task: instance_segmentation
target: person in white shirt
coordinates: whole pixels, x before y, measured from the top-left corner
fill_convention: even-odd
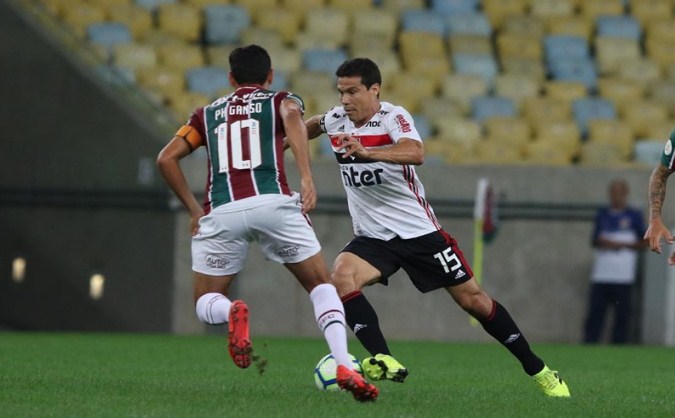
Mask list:
[[[381,75],[376,64],[368,58],[354,58],[341,64],[336,73],[341,105],[306,120],[309,139],[327,133],[339,166],[353,223],[354,238],[337,257],[333,265],[332,279],[344,304],[347,322],[359,340],[372,356],[363,360],[363,369],[371,379],[403,382],[409,371],[392,357],[379,325],[377,314],[361,291],[362,287],[380,283],[386,285],[390,276],[402,267],[419,291],[424,293],[444,288],[459,306],[479,321],[487,332],[505,346],[521,363],[526,373],[532,376],[548,396],[569,397],[569,390],[556,371],[551,370],[532,351],[527,341],[505,308],[485,293],[474,278],[470,267],[454,239],[443,230],[425,196],[424,188],[414,168],[424,162],[424,146],[410,114],[404,108],[380,100]]]

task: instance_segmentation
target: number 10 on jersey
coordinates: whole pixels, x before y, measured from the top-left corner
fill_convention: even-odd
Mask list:
[[[223,173],[229,171],[229,158],[230,152],[232,159],[232,167],[238,169],[253,169],[261,164],[261,147],[260,140],[259,121],[252,119],[244,119],[246,120],[235,121],[231,123],[223,123],[217,126],[219,173]],[[248,130],[249,159],[243,159],[243,152],[244,130]]]

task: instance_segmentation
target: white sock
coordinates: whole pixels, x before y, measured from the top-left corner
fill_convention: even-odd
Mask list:
[[[353,369],[353,365],[348,353],[347,340],[344,309],[336,290],[332,284],[325,283],[317,286],[311,291],[309,295],[314,307],[315,317],[337,364]]]
[[[221,324],[228,321],[229,312],[232,303],[225,295],[218,293],[206,293],[199,298],[196,303],[196,314],[200,321],[209,324]]]

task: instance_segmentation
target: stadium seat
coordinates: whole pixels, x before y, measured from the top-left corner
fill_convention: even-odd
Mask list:
[[[398,26],[398,16],[390,11],[383,9],[367,9],[361,11],[353,16],[352,32],[361,34],[383,36],[387,37],[392,45],[396,38]]]
[[[343,10],[326,7],[309,10],[306,15],[304,30],[305,34],[316,38],[325,39],[330,39],[340,46],[346,44],[349,27],[349,15]]]
[[[646,45],[647,57],[660,66],[662,70],[675,65],[675,43],[669,40],[656,38],[647,38]]]
[[[640,0],[638,1],[631,1],[630,6],[630,13],[635,18],[646,28],[650,27],[654,23],[658,21],[663,20],[665,16],[673,16],[673,9],[675,5],[671,0]],[[672,31],[672,25],[671,27],[671,33]]]
[[[311,93],[318,89],[332,89],[337,94],[335,77],[331,74],[324,72],[316,72],[304,71],[300,70],[289,75],[290,81],[291,89],[304,97],[311,95]]]
[[[496,43],[500,58],[520,58],[536,60],[541,60],[543,53],[543,49],[541,40],[535,36],[517,33],[506,32],[502,32],[497,35]]]
[[[588,141],[595,142],[603,142],[615,144],[619,148],[622,158],[629,159],[633,151],[634,139],[634,134],[629,124],[624,121],[613,119],[596,119],[589,122]]]
[[[414,9],[402,11],[400,18],[402,31],[423,32],[429,32],[443,36],[445,35],[446,27],[443,15],[426,9]]]
[[[598,36],[595,39],[595,54],[599,73],[605,75],[612,75],[617,73],[619,69],[625,62],[639,59],[642,54],[639,42],[631,39],[617,38]]]
[[[645,129],[644,135],[641,138],[662,138],[666,139],[675,128],[675,122],[671,117],[670,119],[659,121],[651,121]]]
[[[489,88],[492,88],[493,83],[498,71],[497,64],[493,56],[489,55],[459,54],[452,54],[452,63],[456,73],[461,74],[471,74],[480,76]]]
[[[647,99],[634,102],[631,106],[627,106],[622,109],[622,119],[630,124],[637,138],[644,138],[648,137],[649,127],[652,124],[660,124],[668,121],[669,119],[667,107],[663,105]]]
[[[206,47],[204,51],[204,55],[206,59],[206,63],[199,66],[207,65],[219,67],[224,68],[229,68],[229,55],[235,47],[235,45],[211,45]]]
[[[483,13],[478,12],[474,13],[459,13],[446,16],[446,32],[449,36],[460,35],[472,35],[489,37],[492,33],[492,28],[490,23],[486,16]]]
[[[634,160],[636,163],[650,167],[654,167],[659,164],[663,153],[666,142],[666,138],[662,139],[647,139],[636,141],[633,149]]]
[[[302,57],[301,53],[298,49],[290,47],[283,47],[281,48],[270,48],[268,52],[271,58],[272,66],[275,71],[281,71],[287,74],[291,74],[301,69],[302,65]]]
[[[675,42],[675,33],[672,29],[675,25],[675,17],[667,18],[660,18],[662,19],[651,21],[649,25],[644,27],[644,32],[647,40],[663,40],[673,42]]]
[[[575,100],[580,98],[587,97],[587,88],[583,83],[571,81],[551,81],[544,83],[544,89],[546,96],[566,103],[570,105]]]
[[[486,138],[490,141],[497,141],[509,144],[524,150],[527,145],[530,141],[532,136],[532,130],[526,119],[515,117],[490,117],[483,122]]]
[[[393,95],[392,96],[404,101],[412,108],[407,109],[412,113],[417,112],[421,106],[421,102],[427,98],[434,97],[438,86],[435,81],[427,77],[421,77],[417,74],[406,72],[401,72],[390,76],[388,83],[383,86],[385,96]]]
[[[157,53],[153,47],[148,45],[131,42],[118,44],[112,47],[112,52],[113,64],[119,67],[129,68],[135,70],[143,68],[152,68],[156,66],[158,61]]]
[[[280,35],[280,40],[284,43],[289,45],[294,43],[298,35],[301,30],[302,18],[301,14],[292,11],[282,7],[277,7],[268,11],[267,13],[262,13],[257,17],[255,27],[274,31]],[[267,48],[268,48],[268,44],[263,44]]]
[[[445,57],[446,55],[443,37],[437,34],[426,32],[410,32],[404,31],[399,34],[399,53],[404,66],[406,67],[414,65],[416,61],[423,57]]]
[[[634,80],[628,80],[618,77],[606,77],[600,79],[598,85],[598,92],[600,97],[611,100],[619,111],[626,106],[630,106],[635,102],[641,100],[645,94],[645,87]]]
[[[253,26],[244,29],[240,34],[241,42],[244,45],[252,44],[263,45],[269,52],[286,48],[286,44],[278,30],[269,28],[264,28],[259,25]],[[274,60],[272,64],[276,64]]]
[[[546,70],[542,60],[516,57],[500,57],[500,63],[503,73],[508,74],[513,74],[521,76],[527,76],[540,83],[544,81],[546,77]]]
[[[417,130],[420,136],[423,140],[431,137],[432,133],[432,127],[430,121],[423,115],[419,113],[412,114],[415,127]]]
[[[199,107],[205,106],[213,101],[211,96],[198,93],[190,92],[185,92],[180,95],[172,97],[168,104],[175,116],[177,120],[183,121],[187,119],[193,111]]]
[[[473,151],[482,138],[482,129],[480,124],[474,121],[462,118],[448,117],[435,121],[435,127],[438,131],[437,137],[441,139],[452,147],[460,147],[467,151]]]
[[[243,7],[239,5],[217,5],[207,6],[204,10],[204,21],[205,29],[204,36],[207,43],[214,44],[231,44],[239,41],[241,32],[251,24],[251,18],[249,12]]]
[[[325,0],[282,0],[281,4],[274,8],[274,10],[282,9],[292,13],[298,17],[300,21],[304,20],[307,11],[319,8],[326,7]],[[257,16],[260,17],[264,14],[271,13],[271,11],[267,11],[266,13],[260,14]]]
[[[447,118],[456,118],[461,117],[465,114],[463,109],[454,99],[447,97],[428,97],[420,103],[419,113],[425,116],[432,126],[433,128],[435,126],[437,120]]]
[[[353,18],[365,10],[369,10],[374,8],[374,2],[371,0],[328,0],[328,6],[345,11]]]
[[[336,70],[347,58],[347,54],[341,49],[310,49],[302,52],[302,58],[303,68],[308,71],[323,72],[333,74]]]
[[[444,15],[459,13],[470,13],[478,11],[481,1],[479,0],[430,0],[430,10],[434,13]]]
[[[572,16],[554,19],[548,22],[548,30],[550,35],[558,35],[575,36],[590,41],[594,30],[594,24],[590,20],[574,15]]]
[[[482,0],[482,8],[483,12],[487,17],[490,22],[492,27],[496,30],[500,30],[505,19],[511,16],[522,16],[526,15],[526,11],[529,3],[527,0]]]
[[[87,0],[87,3],[103,8],[107,10],[112,7],[123,6],[129,6],[133,4],[133,0]]]
[[[181,70],[186,70],[191,68],[200,67],[205,64],[205,57],[201,48],[187,44],[181,43],[170,43],[165,45],[161,45],[157,47],[159,62],[166,67]]]
[[[662,70],[658,64],[648,59],[642,58],[643,59],[630,60],[625,62],[619,67],[618,72],[619,77],[637,82],[644,86],[646,86],[655,81],[661,78]]]
[[[194,6],[184,3],[167,3],[159,6],[156,12],[158,28],[163,31],[186,41],[192,42],[197,41],[201,38],[202,26],[202,15],[201,10]]]
[[[579,3],[580,8],[579,13],[584,17],[592,21],[596,21],[599,16],[610,15],[616,15],[618,16],[624,14],[625,10],[624,5],[624,0],[584,0]]]
[[[276,8],[279,4],[279,0],[237,0],[235,3],[245,8],[251,17],[253,22],[257,21],[258,17],[267,12],[268,10]]]
[[[82,38],[88,35],[87,32],[88,25],[104,23],[105,19],[105,14],[104,9],[96,6],[85,3],[78,3],[80,4],[70,5],[62,11],[63,21],[68,25],[75,35]]]
[[[536,39],[542,39],[546,32],[546,25],[544,21],[534,16],[528,15],[515,15],[513,16],[509,16],[504,19],[500,32],[503,33],[526,35]]]
[[[549,35],[544,38],[544,50],[546,61],[549,66],[559,62],[567,62],[570,60],[586,60],[590,59],[590,50],[589,45],[586,39],[578,36],[562,35]]]
[[[471,101],[474,97],[483,96],[488,93],[488,84],[482,76],[475,74],[466,74],[455,73],[447,75],[444,79],[441,92],[443,97],[449,98],[455,101],[460,107],[463,113],[468,115],[470,110]]]
[[[146,9],[133,5],[118,5],[107,8],[107,16],[110,21],[122,23],[126,24],[131,32],[133,38],[137,40],[142,40],[146,34],[152,29],[154,24],[152,14]]]
[[[581,145],[581,135],[578,127],[576,123],[572,121],[538,121],[534,126],[534,142],[544,141],[566,152],[570,159],[576,158],[579,153]]]
[[[388,77],[401,71],[402,71],[402,66],[398,55],[391,53],[389,48],[385,49],[364,50],[358,49],[351,51],[351,57],[367,57],[374,61],[378,66],[382,75],[384,84],[387,84]]]
[[[531,2],[530,11],[531,15],[546,21],[550,21],[574,15],[574,2],[571,0],[537,0]]]
[[[598,73],[592,60],[588,59],[581,59],[577,60],[573,59],[562,59],[551,63],[550,70],[553,80],[558,81],[577,82],[583,84],[586,88],[588,92],[592,92],[596,89],[598,77]]]
[[[548,97],[528,97],[523,100],[523,108],[521,113],[526,120],[532,125],[539,123],[567,121],[571,121],[571,106],[568,102]]]
[[[448,48],[451,54],[459,53],[476,54],[481,54],[490,55],[494,53],[492,45],[491,39],[483,36],[463,35],[458,35],[456,36],[448,37]]]
[[[675,79],[670,80],[659,80],[651,83],[648,89],[648,95],[651,100],[666,107],[668,109],[670,109],[670,116],[675,119]]]
[[[219,91],[230,88],[228,76],[228,71],[220,67],[214,67],[206,66],[204,67],[194,68],[186,71],[186,77],[187,87],[190,92],[199,93],[213,98]]]
[[[615,119],[618,117],[616,109],[613,102],[602,98],[591,97],[575,99],[572,103],[572,110],[574,119],[578,126],[583,137],[587,135],[590,121],[597,119]]]
[[[537,141],[528,142],[524,147],[524,151],[525,157],[524,162],[530,164],[548,166],[564,166],[571,165],[573,157],[570,152],[555,141],[535,140]]]
[[[520,164],[523,160],[523,151],[520,149],[511,145],[498,142],[493,142],[486,140],[478,143],[476,148],[478,161],[484,164],[509,165]]]
[[[170,100],[181,95],[185,92],[185,74],[181,71],[160,67],[148,67],[137,70],[137,76],[139,84],[145,88],[158,94]]]
[[[515,102],[511,99],[506,97],[490,96],[483,96],[481,97],[474,97],[471,101],[471,117],[477,121],[482,122],[489,118],[496,117],[515,117],[519,114]]]
[[[399,14],[405,10],[418,9],[422,9],[426,8],[426,0],[387,0],[379,3],[379,7],[384,10],[391,12],[398,16]]]
[[[598,16],[596,23],[596,36],[612,38],[629,39],[637,42],[641,39],[642,33],[640,22],[632,16]]]
[[[137,5],[144,8],[149,11],[154,12],[155,12],[160,5],[173,3],[177,3],[177,0],[134,0],[136,5]]]
[[[622,157],[621,152],[618,146],[612,143],[600,142],[587,142],[582,144],[580,153],[579,164],[587,166],[595,166],[599,167],[614,166],[620,166],[628,162],[627,158]]]
[[[390,55],[397,55],[392,53],[393,43],[389,35],[379,34],[372,34],[355,31],[351,31],[349,35],[348,48],[352,57],[364,56],[368,56],[373,53],[381,57],[383,51]]]
[[[444,77],[450,72],[450,63],[444,54],[443,56],[423,56],[408,62],[405,69],[409,73],[414,74],[416,77],[428,79],[433,83],[435,91],[439,89],[443,82]]]
[[[114,23],[107,22],[105,23],[97,23],[89,24],[86,28],[88,40],[93,43],[107,48],[110,50],[115,45],[129,43],[132,41],[131,33],[126,24],[120,23]]]
[[[496,77],[494,87],[495,94],[504,97],[512,98],[520,110],[522,102],[529,97],[536,97],[540,95],[542,87],[538,80],[527,75],[521,75],[510,73],[501,73]]]
[[[269,89],[277,91],[284,91],[288,90],[289,85],[289,81],[284,72],[280,71],[275,71],[273,77],[273,82],[271,83]]]

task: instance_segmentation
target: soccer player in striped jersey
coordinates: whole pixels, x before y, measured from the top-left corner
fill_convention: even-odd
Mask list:
[[[360,401],[376,400],[379,391],[354,370],[348,351],[344,310],[322,256],[320,246],[307,215],[316,205],[316,192],[310,168],[307,132],[302,117],[304,109],[301,98],[287,92],[276,92],[268,89],[273,77],[270,58],[266,50],[256,44],[234,49],[229,56],[230,71],[229,76],[234,92],[196,110],[159,154],[157,162],[161,175],[189,212],[191,219],[193,270],[195,274],[194,300],[198,319],[207,324],[229,324],[228,350],[237,367],[246,368],[251,364],[252,345],[249,335],[249,317],[247,304],[240,300],[231,301],[227,296],[231,283],[243,266],[250,242],[257,241],[266,257],[284,265],[297,279],[309,294],[317,322],[337,363],[337,380],[340,387],[349,391]],[[179,161],[200,146],[206,146],[208,158],[207,194],[202,207],[190,190]],[[292,150],[301,178],[300,194],[291,191],[286,180],[283,157],[284,137]]]
[[[672,244],[675,240],[670,231],[664,224],[662,218],[662,207],[665,201],[667,180],[670,175],[675,171],[675,130],[673,130],[665,144],[660,163],[655,168],[651,174],[649,181],[648,191],[649,207],[649,217],[648,228],[644,236],[648,242],[651,250],[659,254],[662,252],[661,243],[661,239],[665,239],[668,244]],[[675,251],[668,258],[669,265],[675,265]]]
[[[345,62],[336,70],[337,84],[341,105],[333,108],[323,115],[316,115],[306,121],[310,139],[326,132],[339,165],[353,223],[354,238],[337,257],[333,266],[332,277],[344,304],[348,324],[362,344],[374,356],[363,360],[363,368],[370,378],[377,380],[387,379],[400,382],[406,378],[409,371],[393,358],[380,328],[376,312],[361,291],[363,287],[378,283],[387,284],[389,276],[402,268],[419,291],[426,293],[443,287],[459,306],[479,321],[487,332],[507,348],[521,363],[526,373],[534,378],[544,392],[549,396],[570,397],[567,385],[534,354],[525,338],[506,309],[486,294],[474,278],[470,267],[454,239],[443,230],[425,196],[424,188],[414,168],[424,162],[424,147],[410,114],[404,108],[379,100],[381,76],[376,64],[368,58],[355,58]]]

